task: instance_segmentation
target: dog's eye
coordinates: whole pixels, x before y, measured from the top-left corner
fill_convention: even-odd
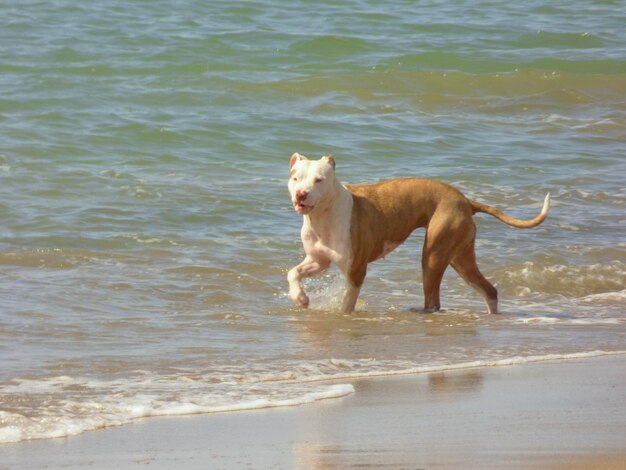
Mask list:
[[[315,183],[317,183],[315,184],[319,183],[323,181],[323,178],[319,178],[319,177],[315,179],[314,182]]]
[[[297,177],[293,177],[292,180],[292,181],[297,182],[298,180],[298,178]]]

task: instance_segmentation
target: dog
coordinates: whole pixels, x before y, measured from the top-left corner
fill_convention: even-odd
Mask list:
[[[322,274],[334,262],[346,278],[346,286],[340,312],[349,313],[353,311],[370,262],[380,259],[402,244],[415,229],[422,227],[426,229],[422,255],[424,312],[432,312],[440,310],[440,285],[446,268],[451,265],[458,274],[484,298],[489,314],[498,313],[497,289],[481,274],[476,262],[475,251],[476,228],[472,217],[476,212],[486,213],[515,228],[532,228],[543,222],[549,211],[550,193],[546,195],[540,214],[529,220],[522,220],[511,217],[493,207],[467,199],[461,192],[446,183],[426,178],[398,178],[367,185],[342,185],[335,175],[336,161],[331,155],[314,161],[295,152],[290,159],[290,176],[288,187],[295,212],[304,216],[301,237],[305,253],[304,260],[288,272],[289,296],[298,307],[307,308],[310,301],[303,288],[302,279]]]

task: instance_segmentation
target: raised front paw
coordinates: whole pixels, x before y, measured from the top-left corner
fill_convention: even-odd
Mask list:
[[[309,304],[309,298],[302,290],[298,295],[294,297],[294,303],[298,306],[302,308],[308,308]]]
[[[308,308],[309,304],[309,297],[303,292],[301,292],[298,296],[296,300],[296,303],[299,307],[304,308]]]

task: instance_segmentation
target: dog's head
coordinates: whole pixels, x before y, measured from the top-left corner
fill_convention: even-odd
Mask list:
[[[319,160],[310,160],[295,152],[290,159],[290,178],[288,186],[294,208],[300,214],[305,215],[310,213],[324,198],[334,186],[335,182],[335,161],[332,156],[327,156],[323,157]]]

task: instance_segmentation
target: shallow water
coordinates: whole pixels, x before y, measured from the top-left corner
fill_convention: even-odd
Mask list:
[[[352,392],[352,377],[596,355],[626,349],[625,150],[626,136],[626,13],[621,2],[465,2],[280,2],[270,0],[259,2],[118,2],[85,6],[69,2],[0,4],[0,158],[0,442],[69,435],[146,416],[298,404]],[[286,295],[286,271],[301,260],[300,217],[291,208],[286,187],[289,156],[295,151],[315,157],[332,152],[341,181],[359,183],[400,176],[434,177],[452,183],[471,197],[523,218],[534,216],[548,190],[554,202],[548,220],[535,230],[514,230],[487,216],[477,216],[479,265],[499,289],[502,315],[488,316],[480,298],[450,271],[441,290],[444,312],[422,316],[409,310],[423,305],[419,259],[422,231],[371,268],[354,315],[336,313],[343,282],[336,271],[308,283],[313,310],[294,309]],[[325,385],[325,378],[346,378],[345,385]]]

